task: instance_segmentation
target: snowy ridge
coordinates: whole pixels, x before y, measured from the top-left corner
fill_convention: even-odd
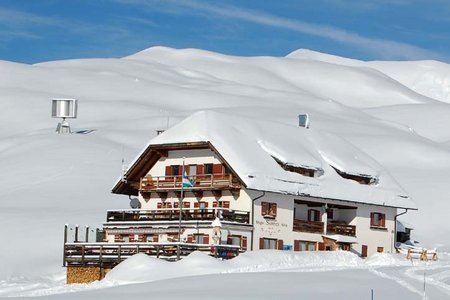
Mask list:
[[[450,106],[446,101],[449,64],[435,62],[359,62],[355,66],[342,59],[325,61],[323,54],[316,53],[308,59],[298,57],[235,57],[194,49],[172,49],[159,47],[146,50],[141,54],[122,59],[87,59],[50,62],[32,65],[0,61],[0,109],[3,113],[0,123],[0,214],[2,222],[0,233],[8,242],[0,252],[0,280],[60,273],[62,229],[65,223],[100,226],[104,219],[106,210],[128,208],[128,198],[109,194],[111,187],[121,174],[123,158],[127,166],[154,135],[156,130],[173,126],[199,110],[208,110],[251,122],[253,129],[227,125],[227,134],[240,136],[254,135],[244,146],[253,147],[269,165],[279,168],[266,150],[285,158],[287,162],[326,169],[328,165],[319,153],[305,148],[301,153],[283,152],[287,145],[280,144],[281,136],[270,141],[262,138],[264,130],[258,126],[259,121],[272,124],[288,136],[301,134],[297,124],[297,114],[308,113],[311,118],[311,130],[333,135],[348,143],[352,153],[359,150],[373,160],[361,159],[364,164],[352,171],[380,176],[379,190],[384,189],[391,195],[397,188],[390,189],[387,185],[396,181],[416,203],[420,211],[408,213],[401,218],[414,225],[413,236],[428,248],[438,248],[439,253],[450,251],[450,241],[441,237],[450,236],[448,224],[450,161]],[[58,120],[50,118],[51,100],[55,97],[79,99],[79,118],[70,122],[74,130],[91,129],[95,131],[85,135],[56,136],[54,132]],[[270,176],[242,166],[241,174],[253,174],[264,187],[275,181],[279,190],[292,191],[292,183],[283,183],[281,176]],[[304,191],[305,185],[312,189],[320,189],[312,181],[295,177],[288,179],[298,184],[298,191]],[[354,183],[355,198],[367,192]],[[329,186],[328,190],[339,194],[339,185]],[[47,247],[36,247],[30,252],[30,245],[43,245]],[[302,143],[294,141],[295,147],[302,148]],[[207,140],[208,135],[194,137]],[[230,164],[236,164],[230,156]]]

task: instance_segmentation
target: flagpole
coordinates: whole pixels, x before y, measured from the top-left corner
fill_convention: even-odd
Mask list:
[[[182,202],[184,197],[184,193],[183,178],[185,170],[185,158],[183,157],[182,167],[181,182],[181,195],[179,199],[179,215],[178,234],[178,242],[181,242],[181,228],[182,210]]]

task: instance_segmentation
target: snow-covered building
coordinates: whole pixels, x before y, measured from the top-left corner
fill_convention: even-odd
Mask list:
[[[140,245],[142,250],[145,245],[192,245],[222,257],[233,256],[243,251],[263,249],[276,249],[290,251],[343,250],[353,251],[363,257],[379,252],[393,252],[396,236],[396,219],[398,215],[416,207],[406,193],[387,172],[372,158],[349,142],[333,134],[299,126],[294,117],[292,122],[279,123],[256,119],[247,119],[213,111],[202,111],[194,114],[170,129],[152,139],[114,186],[112,193],[127,195],[130,199],[133,209],[120,211],[108,211],[107,221],[104,225],[104,240],[105,244]]]
[[[195,114],[152,140],[127,171],[124,178],[115,185],[113,193],[138,196],[139,218],[150,218],[149,214],[162,209],[175,210],[173,221],[160,221],[156,219],[147,225],[151,228],[166,228],[153,236],[153,240],[178,240],[177,211],[183,189],[182,227],[180,240],[208,244],[231,244],[239,246],[243,250],[263,249],[306,250],[319,250],[350,249],[364,256],[377,252],[393,252],[397,209],[416,209],[415,205],[397,183],[377,162],[348,142],[332,134],[299,127],[293,118],[292,124],[280,124],[257,120],[250,120],[210,111],[203,111]],[[212,221],[217,215],[221,220],[220,232],[214,231]],[[106,230],[116,234],[119,224],[107,224]],[[183,171],[189,181],[187,187],[182,188]],[[114,237],[112,233],[107,236],[111,242]],[[121,228],[130,228],[128,224],[123,224]]]

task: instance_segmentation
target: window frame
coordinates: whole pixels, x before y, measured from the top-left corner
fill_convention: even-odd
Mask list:
[[[265,218],[271,218],[275,219],[277,215],[277,204],[276,202],[272,202],[262,201],[261,204],[261,215]]]
[[[370,215],[370,227],[376,229],[387,229],[386,226],[386,214],[378,212],[371,212]]]

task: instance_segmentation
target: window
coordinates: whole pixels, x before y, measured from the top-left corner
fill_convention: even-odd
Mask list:
[[[260,249],[277,249],[277,239],[263,238],[261,238],[260,241]]]
[[[316,251],[316,242],[312,241],[308,241],[296,240],[294,242],[294,251]]]
[[[205,164],[204,167],[204,174],[213,174],[213,164]]]
[[[327,219],[328,219],[332,220],[334,217],[334,213],[333,209],[329,208],[327,210]]]
[[[370,225],[371,227],[380,228],[385,228],[385,214],[376,212],[372,212],[371,215],[371,220]]]
[[[171,165],[171,175],[176,176],[181,175],[180,172],[181,174],[180,170],[180,166],[178,165]]]
[[[235,245],[241,247],[241,249],[246,250],[247,248],[247,238],[246,236],[234,235],[228,235],[227,240],[227,244],[230,245]]]
[[[311,221],[316,222],[320,221],[320,211],[315,209],[309,209],[308,212],[308,221]]]
[[[268,218],[276,218],[277,212],[277,205],[276,203],[266,202],[261,202],[261,213],[263,217]]]
[[[377,247],[377,252],[379,253],[383,253],[384,251],[384,247]]]
[[[189,165],[186,167],[187,171],[187,175],[191,176],[195,176],[197,173],[197,165]]]
[[[193,237],[189,238],[188,236],[188,240],[191,239],[194,243],[199,244],[209,244],[209,235],[205,234],[194,234]]]
[[[216,207],[223,208],[230,208],[230,201],[214,201],[213,203],[213,207],[216,208]]]
[[[275,161],[285,170],[291,172],[297,173],[304,176],[311,177],[315,177],[316,171],[315,169],[305,168],[307,167],[296,166],[282,162],[282,161],[272,156]]]

